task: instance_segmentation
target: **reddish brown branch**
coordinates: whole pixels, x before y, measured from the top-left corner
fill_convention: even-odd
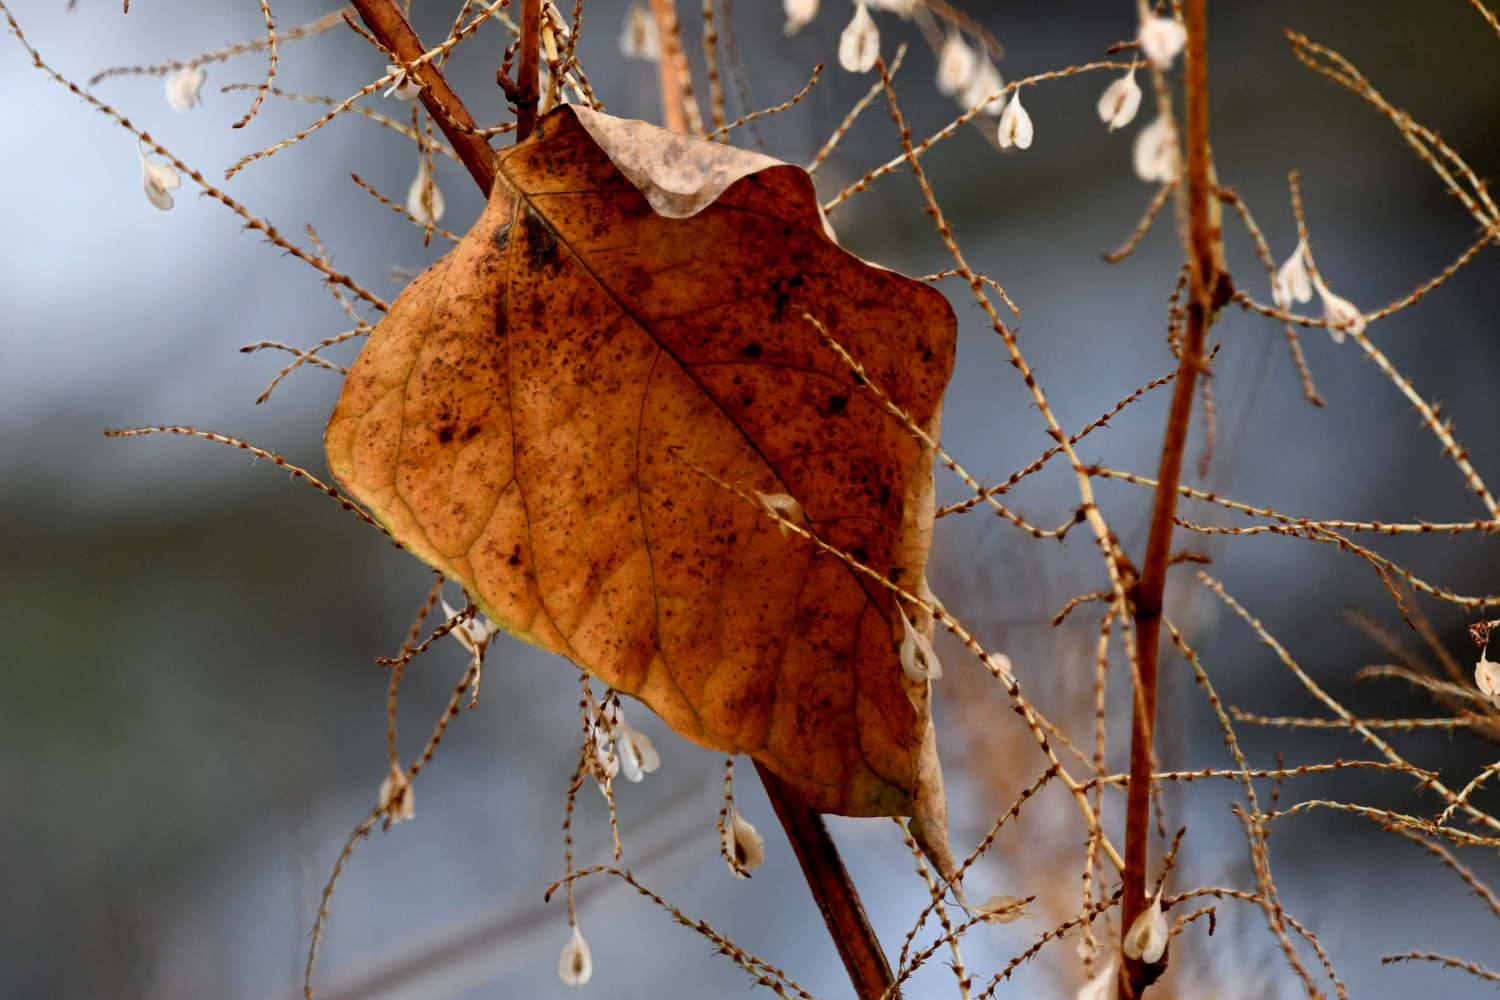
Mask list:
[[[689,129],[680,77],[680,63],[685,64],[685,55],[681,52],[674,0],[651,0],[651,6],[658,30],[659,48],[658,68],[665,127],[673,132],[688,133]]]
[[[1188,246],[1190,281],[1180,367],[1164,441],[1147,550],[1135,599],[1138,649],[1131,750],[1122,905],[1122,928],[1128,929],[1145,908],[1154,728],[1156,720],[1158,658],[1161,615],[1178,491],[1195,390],[1204,367],[1203,348],[1214,311],[1227,299],[1228,279],[1221,266],[1220,232],[1211,208],[1214,198],[1208,138],[1206,0],[1185,0],[1185,19],[1188,35],[1185,56]],[[1155,976],[1138,960],[1126,960],[1127,983],[1121,983],[1120,997],[1137,996]]]
[[[541,0],[523,0],[521,19],[520,56],[517,84],[517,121],[516,140],[518,144],[530,135],[536,124],[539,99],[539,76]]]
[[[487,198],[494,179],[493,152],[484,137],[474,134],[477,124],[436,66],[428,62],[414,73],[422,82],[421,99],[459,157],[479,185]],[[383,46],[404,64],[413,63],[427,51],[394,0],[350,0],[371,32]],[[535,54],[533,54],[533,88],[535,84]]]
[[[820,909],[860,1000],[882,1000],[893,983],[892,970],[873,930],[854,886],[820,815],[806,804],[792,787],[757,762],[756,769],[802,867],[809,887]]]

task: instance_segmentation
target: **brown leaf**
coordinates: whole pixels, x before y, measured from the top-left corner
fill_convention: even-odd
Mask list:
[[[952,369],[956,322],[944,297],[928,286],[859,260],[832,242],[806,171],[744,152],[566,106],[545,117],[529,140],[500,152],[489,206],[462,243],[402,292],[351,369],[325,438],[332,473],[414,554],[464,586],[485,614],[521,639],[557,653],[649,706],[686,738],[721,751],[747,753],[789,782],[819,811],[856,815],[917,815],[926,840],[946,842],[946,822],[926,685],[907,681],[896,655],[903,627],[889,591],[775,522],[744,496],[788,494],[801,503],[799,524],[920,596],[932,522],[932,455],[866,393],[804,315],[814,315],[912,419],[936,434],[943,391]],[[913,606],[906,611],[930,636],[933,620]],[[745,495],[725,490],[692,467],[712,473]]]

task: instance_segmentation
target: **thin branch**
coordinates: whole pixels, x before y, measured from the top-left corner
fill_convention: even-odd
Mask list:
[[[1456,958],[1447,957],[1432,953],[1413,952],[1403,955],[1391,955],[1382,957],[1382,965],[1417,960],[1438,962],[1444,966],[1462,969],[1480,978],[1500,982],[1500,975],[1490,971],[1472,962]]]
[[[107,78],[124,75],[164,75],[181,70],[224,61],[239,55],[264,50],[272,44],[272,35],[232,45],[182,61],[173,61],[163,64],[144,66],[139,65],[111,67],[96,74],[87,81],[87,86],[93,86]],[[274,38],[281,44],[294,40],[318,35],[340,23],[346,14],[353,11],[353,7],[344,7],[307,24],[296,27],[280,33]]]
[[[279,57],[273,15],[266,0],[259,0],[267,29],[267,46],[269,50],[269,64],[265,81],[257,87],[257,93],[251,107],[243,119],[233,125],[235,129],[243,128],[255,117],[277,72]]]
[[[307,471],[288,462],[279,455],[253,446],[241,440],[227,436],[183,426],[156,426],[151,427],[104,431],[104,437],[111,438],[142,436],[157,433],[171,433],[202,438],[206,440],[227,444],[268,460],[291,473],[293,478],[302,480],[339,503],[342,508],[351,512],[389,537],[389,532],[373,518],[357,505]],[[394,542],[396,548],[402,547],[399,542]]]

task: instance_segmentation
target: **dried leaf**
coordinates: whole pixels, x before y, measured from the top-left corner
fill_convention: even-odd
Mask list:
[[[466,588],[488,619],[643,701],[683,736],[716,750],[747,753],[796,787],[816,810],[856,815],[914,815],[924,840],[946,852],[946,816],[926,684],[909,681],[897,660],[904,627],[889,590],[771,520],[754,496],[794,498],[807,530],[920,596],[932,525],[932,454],[871,398],[803,314],[814,315],[912,419],[936,436],[943,390],[952,370],[956,323],[947,301],[933,288],[857,259],[832,241],[807,172],[751,153],[566,106],[545,117],[529,140],[497,154],[497,180],[485,212],[460,245],[402,292],[351,369],[325,438],[332,473],[413,553]],[[932,616],[918,609],[912,622],[930,638]],[[744,494],[728,491],[693,468],[715,475]]]

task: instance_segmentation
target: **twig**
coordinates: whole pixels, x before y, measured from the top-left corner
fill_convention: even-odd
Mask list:
[[[761,117],[766,116],[786,110],[799,102],[807,95],[816,83],[824,65],[820,62],[814,69],[812,77],[809,82],[804,88],[783,104],[767,109],[755,111],[745,115],[728,125],[720,123],[718,128],[708,137],[712,139],[718,139],[722,134],[724,143],[728,142],[727,135],[728,131]],[[705,0],[710,4],[712,0]]]
[[[824,160],[829,156],[851,127],[858,116],[883,90],[883,82],[876,81],[845,117],[839,126],[805,169],[810,173],[814,173]],[[899,68],[907,50],[907,45],[903,42],[898,48],[889,70],[893,76]]]
[[[155,426],[150,427],[104,431],[104,437],[111,438],[141,436],[157,433],[170,433],[198,437],[211,441],[227,444],[268,460],[291,473],[293,479],[301,479],[321,492],[338,502],[343,509],[351,511],[362,520],[389,536],[389,532],[372,517],[354,503],[307,471],[288,462],[279,455],[253,446],[239,439],[183,426]],[[399,542],[393,542],[396,547],[402,547]]]
[[[274,22],[267,0],[259,0],[267,29],[267,45],[269,49],[269,65],[265,81],[258,86],[256,96],[251,107],[243,119],[231,126],[236,129],[242,128],[250,122],[258,112],[267,91],[276,75],[279,58]]]
[[[1415,951],[1404,955],[1390,955],[1382,957],[1381,961],[1383,965],[1407,961],[1417,960],[1438,962],[1445,966],[1463,969],[1478,977],[1493,981],[1500,982],[1500,975],[1490,971],[1475,963],[1460,959],[1447,957],[1432,953],[1423,953]]]
[[[347,109],[370,119],[383,126],[399,132],[415,141],[424,141],[411,127],[359,104],[352,104]],[[290,100],[338,107],[345,102],[323,95],[310,95],[286,91],[271,86],[267,92],[272,95]],[[457,162],[462,162],[454,151],[448,145],[438,142],[433,142],[430,147],[435,152],[440,153]],[[233,83],[220,88],[222,92],[257,88],[259,84],[241,83]]]
[[[272,43],[269,36],[235,44],[185,60],[147,66],[127,66],[111,67],[96,74],[87,81],[88,86],[94,86],[106,78],[123,75],[165,75],[185,68],[202,66],[211,63],[225,61],[235,56],[265,49]],[[340,23],[352,7],[345,7],[328,14],[314,21],[283,32],[275,38],[282,44],[296,39],[316,36]]]
[[[1123,246],[1116,250],[1101,254],[1106,263],[1117,263],[1130,255],[1149,230],[1157,214],[1166,203],[1175,189],[1176,181],[1162,186],[1149,204],[1138,226]]]
[[[405,65],[415,65],[427,57],[427,62],[417,71],[423,84],[420,96],[429,113],[437,120],[448,141],[487,197],[494,180],[493,152],[483,138],[461,128],[454,128],[454,121],[470,130],[477,129],[475,121],[432,61],[438,53],[429,57],[420,40],[393,0],[353,0],[353,4],[375,37]],[[459,36],[460,32],[454,32],[452,38],[440,50],[445,54]],[[540,0],[527,0],[528,4],[535,4]],[[523,66],[527,55],[522,52]],[[536,59],[534,46],[531,59]]]
[[[702,6],[704,27],[703,36],[703,49],[710,83],[711,113],[716,129],[708,137],[728,144],[727,132],[730,127],[725,124],[726,120],[722,88],[720,82],[716,49],[718,38],[714,23],[714,0],[703,0]],[[747,117],[736,124],[749,119]]]

